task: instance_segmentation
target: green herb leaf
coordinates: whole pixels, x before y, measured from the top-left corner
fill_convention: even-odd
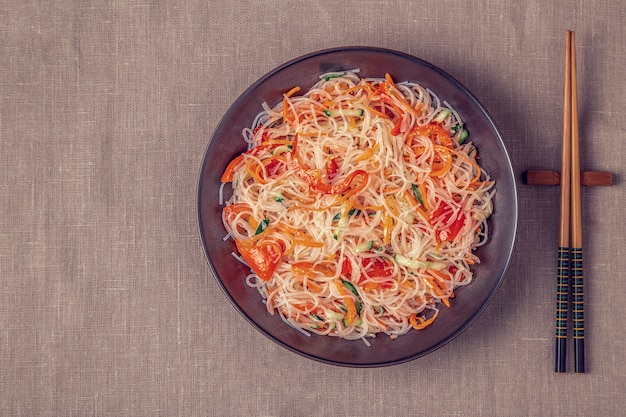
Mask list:
[[[413,192],[419,203],[423,205],[424,203],[423,198],[421,194],[417,185],[416,184],[412,184],[412,188]]]
[[[261,221],[258,226],[255,233],[257,235],[261,233],[266,229],[269,224],[269,219],[265,219]]]

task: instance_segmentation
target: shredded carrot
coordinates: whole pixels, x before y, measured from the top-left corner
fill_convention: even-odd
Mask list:
[[[319,207],[319,208],[303,206],[292,206],[287,209],[288,213],[290,211],[296,210],[311,211],[319,212],[327,210],[331,207],[335,206],[334,203],[333,205],[325,207]]]
[[[267,167],[267,165],[273,161],[279,161],[287,165],[288,162],[286,157],[281,154],[277,154],[279,155],[273,155],[269,157],[265,158],[264,158],[262,162],[263,166]]]
[[[295,246],[294,242],[294,238],[293,236],[288,234],[287,236],[287,240],[288,238],[290,244],[286,246],[283,256],[288,257],[286,256],[290,256],[293,254]]]
[[[282,105],[282,117],[285,122],[288,122],[289,120],[287,116],[288,116],[287,108],[288,106],[287,96],[285,95],[283,96]]]
[[[412,191],[406,190],[403,194],[405,198],[409,203],[412,207],[426,223],[430,225],[430,216],[426,213],[424,209],[415,196]]]
[[[291,141],[290,140],[280,139],[269,139],[271,140],[263,141],[259,146],[259,147],[263,147],[277,145],[283,145],[287,146],[291,145]]]
[[[293,236],[304,240],[308,240],[313,241],[313,240],[309,234],[294,227],[288,224],[283,222],[279,222],[276,227],[280,230],[281,230]]]
[[[439,145],[434,145],[435,150],[442,152],[446,150],[465,160],[465,161],[469,163],[473,166],[477,173],[475,177],[469,183],[475,183],[479,181],[482,172],[481,169],[475,161],[474,161],[465,154],[454,149]]]
[[[432,324],[437,317],[438,315],[438,311],[435,311],[435,313],[433,316],[426,320],[414,313],[410,316],[409,320],[413,328],[417,330],[421,330]]]
[[[312,240],[313,239],[297,239],[297,238],[293,240],[294,243],[303,246],[316,248],[314,247],[322,247],[325,245],[321,242]]]
[[[452,157],[448,152],[443,158],[443,163],[437,163],[437,165],[433,164],[433,168],[434,170],[430,172],[430,176],[434,177],[438,177],[443,175],[451,169],[452,165]],[[451,150],[442,146],[441,148],[441,152],[445,152],[445,149],[448,149],[449,152]]]
[[[258,170],[259,166],[259,164],[257,160],[253,158],[246,158],[245,168],[247,173],[251,176],[258,182],[262,184],[265,184],[266,182],[259,174]],[[252,165],[255,164],[256,168],[253,169]]]
[[[426,224],[431,225],[430,217],[426,212],[422,206],[416,206],[415,209],[422,219]]]
[[[468,183],[468,189],[472,190],[476,190],[479,187],[483,185],[486,186],[490,186],[494,184],[494,182],[492,181],[479,181],[475,182],[471,182],[469,185]]]
[[[362,153],[356,160],[356,162],[360,162],[369,159],[371,159],[375,152],[377,152],[380,148],[379,143],[376,143],[374,146],[369,148]]]
[[[355,117],[351,116],[347,118],[349,126],[349,128],[353,130],[356,129],[356,121]]]
[[[360,84],[346,90],[344,94],[349,94],[363,90],[368,90],[370,91],[365,91],[366,94],[371,94],[373,91],[372,87],[368,84]]]
[[[344,206],[342,211],[341,213],[341,217],[343,218],[347,218],[350,212],[350,210],[352,210],[354,202],[353,200],[348,200]]]
[[[297,87],[294,87],[285,94],[286,97],[290,97],[299,91],[300,91],[300,87],[299,86],[295,86]]]
[[[417,207],[420,203],[412,192],[408,190],[405,190],[403,194],[403,195],[405,198],[413,208]]]
[[[434,279],[430,277],[425,277],[426,281],[430,288],[434,290],[436,294],[440,296],[443,303],[448,307],[450,307],[450,303],[447,296],[445,294]]]
[[[380,111],[379,111],[374,108],[370,106],[366,106],[367,109],[372,113],[377,116],[382,117],[380,118],[390,119],[390,117],[386,114]]]
[[[310,301],[305,301],[303,302],[297,303],[293,303],[291,306],[296,309],[300,313],[304,314],[308,314],[318,307],[317,306],[316,304]]]
[[[335,280],[335,284],[341,295],[342,293],[344,303],[347,309],[346,315],[345,317],[347,326],[351,326],[353,324],[358,316],[355,302],[348,290],[345,287],[339,280]]]
[[[362,287],[365,292],[372,292],[380,288],[382,288],[381,287],[380,283],[374,282],[368,282],[364,284],[363,285]]]
[[[403,189],[400,187],[389,187],[384,189],[383,189],[382,193],[386,195],[393,194],[395,194],[401,191]]]
[[[300,245],[310,247],[323,247],[323,243],[315,240],[309,235],[305,232],[299,230],[283,222],[279,222],[276,226],[276,229],[286,233],[288,236],[292,244],[289,252],[293,252],[293,245]]]
[[[385,75],[385,79],[389,86],[395,89],[397,88],[394,81],[393,80],[389,73],[386,73]]]
[[[318,272],[326,276],[334,276],[334,270],[328,266],[321,264],[317,264],[310,262],[305,261],[301,261],[292,264],[291,268],[292,272],[309,277],[314,277]]]
[[[396,200],[391,196],[387,196],[385,200],[389,209],[393,215],[397,217],[399,215],[400,211],[397,204]]]
[[[232,182],[234,178],[234,175],[236,171],[243,162],[244,160],[244,155],[242,154],[235,158],[230,162],[222,175],[220,182]]]
[[[355,203],[353,206],[354,209],[363,210],[361,211],[367,210],[380,211],[384,210],[384,206],[373,206],[367,205],[369,206],[363,206]]]
[[[303,281],[305,286],[306,287],[314,292],[319,294],[319,293],[323,292],[323,287],[322,287],[311,280],[307,279]]]
[[[391,241],[391,233],[393,226],[393,217],[387,213],[384,215],[383,224],[383,235],[384,233],[383,241],[385,245],[389,245]]]
[[[427,272],[435,278],[439,279],[441,281],[450,281],[451,277],[448,275],[443,273],[443,272],[432,269],[429,269]]]
[[[387,331],[388,330],[388,326],[381,320],[375,317],[374,318],[375,320],[383,331]]]
[[[405,97],[397,88],[391,76],[387,73],[385,76],[387,84],[394,90],[390,90],[395,98],[410,112],[416,117],[420,117],[421,116],[418,110],[412,106],[410,104]]]

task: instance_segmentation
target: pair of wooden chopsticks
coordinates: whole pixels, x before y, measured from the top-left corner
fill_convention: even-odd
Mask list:
[[[568,325],[568,315],[570,299],[570,272],[571,274],[571,306],[573,330],[575,365],[575,372],[584,373],[584,319],[583,286],[582,229],[580,191],[581,186],[579,146],[578,109],[576,71],[575,33],[567,30],[566,34],[565,47],[565,71],[563,117],[562,153],[560,213],[559,243],[557,265],[557,295],[555,372],[565,372]]]

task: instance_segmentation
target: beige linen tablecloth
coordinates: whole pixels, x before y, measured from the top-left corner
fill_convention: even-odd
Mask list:
[[[626,5],[618,0],[600,2],[570,1],[329,1],[0,1],[0,416],[205,416],[209,415],[286,416],[439,415],[450,416],[558,416],[620,415],[626,412],[626,306],[623,154],[626,148]],[[517,242],[506,278],[492,303],[469,329],[441,349],[407,364],[373,369],[350,369],[319,363],[285,350],[252,328],[229,303],[212,276],[202,251],[197,228],[196,187],[203,154],[223,113],[250,84],[283,62],[316,50],[347,45],[379,46],[409,53],[441,67],[469,88],[487,108],[502,132],[518,177],[520,214]],[[521,184],[521,174],[528,169],[559,169],[564,30],[577,31],[582,169],[614,172],[616,184],[611,187],[585,187],[582,193],[584,222],[587,372],[559,374],[553,372],[558,187],[532,187]]]

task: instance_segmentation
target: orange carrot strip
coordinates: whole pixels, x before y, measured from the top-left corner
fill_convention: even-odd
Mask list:
[[[294,94],[301,90],[299,86],[295,86],[297,87],[294,87],[285,94],[285,96],[290,97]]]
[[[430,277],[425,277],[426,281],[429,285],[430,288],[434,290],[436,294],[440,296],[443,303],[448,307],[450,307],[450,303],[447,296],[444,294],[442,290],[434,279]]]
[[[345,317],[347,326],[351,326],[353,324],[358,316],[355,302],[350,294],[350,293],[340,281],[336,280],[335,284],[338,290],[343,297],[342,297],[347,309],[346,315]]]
[[[295,238],[293,242],[296,244],[308,247],[315,247],[320,248],[318,247],[322,247],[325,245],[321,242],[312,240],[313,239],[299,239]]]
[[[452,156],[448,152],[447,155],[442,157],[444,160],[442,164],[438,164],[438,166],[432,166],[435,170],[430,172],[430,176],[434,177],[438,177],[443,175],[451,169],[452,165]],[[442,146],[440,148],[441,152],[447,152],[451,151],[450,149]],[[444,151],[447,149],[449,151]]]
[[[438,311],[436,311],[434,315],[430,318],[425,320],[421,317],[418,317],[416,313],[414,313],[410,316],[409,320],[413,328],[417,330],[421,330],[432,324],[437,317],[438,315]],[[419,324],[418,322],[419,319]]]
[[[367,106],[368,110],[374,114],[382,118],[389,119],[391,118],[386,114],[377,110],[370,106]]]
[[[376,152],[381,148],[377,142],[374,146],[369,148],[362,153],[356,160],[356,162],[360,162],[371,158],[374,154]]]
[[[383,194],[387,195],[389,194],[393,194],[397,193],[403,189],[400,187],[389,187],[384,189],[383,190]]]
[[[393,217],[387,213],[384,215],[383,224],[383,241],[385,245],[389,245],[391,241],[391,234],[393,226]]]
[[[387,84],[393,88],[389,90],[398,101],[416,117],[420,117],[421,116],[418,110],[412,106],[410,104],[405,97],[397,88],[391,76],[387,73],[385,76]]]
[[[477,183],[480,179],[481,173],[481,169],[475,161],[474,161],[465,154],[454,149],[449,148],[439,145],[434,145],[434,148],[439,151],[444,151],[446,150],[453,153],[457,156],[463,159],[474,167],[477,172],[476,176],[469,182],[473,183]]]

